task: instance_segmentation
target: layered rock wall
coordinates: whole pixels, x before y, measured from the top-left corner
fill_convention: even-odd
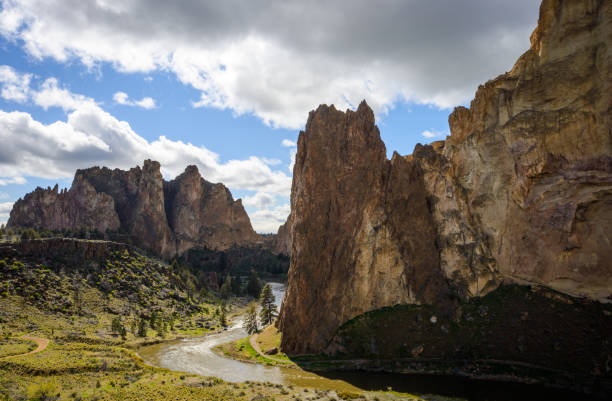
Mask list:
[[[222,184],[212,184],[203,179],[195,166],[189,166],[183,174],[169,182],[163,180],[158,162],[146,160],[142,167],[136,167],[127,171],[95,167],[83,170],[77,170],[71,189],[58,193],[57,186],[52,189],[38,188],[14,204],[7,226],[22,226],[56,230],[85,228],[98,230],[103,233],[108,230],[124,232],[140,246],[164,257],[179,255],[192,248],[199,247],[214,249],[226,249],[236,245],[242,246],[256,244],[259,240],[240,201],[234,201],[228,189]]]
[[[506,283],[541,285],[567,294],[605,302],[612,300],[612,57],[612,0],[577,1],[543,0],[539,22],[531,38],[531,47],[517,62],[511,71],[479,87],[469,109],[459,107],[449,116],[450,138],[425,146],[418,145],[410,157],[395,155],[389,162],[371,111],[363,102],[356,111],[341,112],[323,105],[310,114],[305,131],[300,134],[292,187],[291,262],[288,286],[278,324],[283,332],[282,349],[293,354],[322,352],[341,323],[367,311],[397,304],[430,304],[444,313],[467,299],[483,296]]]

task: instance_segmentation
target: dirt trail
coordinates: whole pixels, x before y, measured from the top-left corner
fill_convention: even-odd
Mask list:
[[[269,359],[279,362],[285,363],[289,362],[286,360],[278,359],[266,354],[262,352],[260,347],[259,344],[257,344],[256,340],[259,334],[255,334],[251,336],[250,341],[251,346],[255,349],[255,351],[263,357]]]
[[[4,359],[8,359],[17,357],[30,355],[33,354],[38,353],[46,349],[49,344],[49,339],[30,336],[25,335],[20,337],[22,339],[32,341],[36,343],[37,344],[37,348],[27,353],[12,355],[2,358]]]

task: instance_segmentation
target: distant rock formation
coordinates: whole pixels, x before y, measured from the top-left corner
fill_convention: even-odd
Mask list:
[[[507,283],[540,285],[573,296],[608,302],[612,299],[612,47],[612,0],[578,1],[543,0],[538,26],[531,36],[531,47],[516,63],[512,70],[479,87],[469,109],[460,106],[449,116],[450,138],[424,146],[418,145],[411,156],[394,155],[389,162],[370,108],[363,102],[356,111],[341,112],[325,105],[310,113],[305,131],[300,133],[292,186],[291,261],[288,286],[278,324],[283,333],[282,350],[292,354],[323,352],[340,325],[363,312],[398,304],[433,304],[440,313],[451,312],[456,305],[474,297],[481,297]]]
[[[274,253],[287,256],[291,256],[291,227],[291,214],[285,223],[278,228],[277,234],[273,236],[271,250]]]
[[[222,184],[213,184],[203,180],[195,166],[190,166],[174,180],[167,182],[163,180],[158,162],[146,160],[142,167],[135,167],[128,171],[95,167],[77,171],[71,189],[58,193],[57,185],[54,189],[38,189],[14,203],[7,226],[33,227],[54,230],[89,228],[103,233],[109,230],[118,230],[126,233],[140,246],[164,257],[179,255],[192,248],[199,247],[222,250],[237,245],[255,245],[260,237],[254,232],[240,200],[234,201],[228,189]]]

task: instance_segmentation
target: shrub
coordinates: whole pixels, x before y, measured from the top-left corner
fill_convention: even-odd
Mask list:
[[[27,393],[29,400],[38,400],[43,401],[52,400],[58,398],[59,392],[60,392],[58,384],[53,379],[42,382],[38,384],[33,384],[27,387]]]

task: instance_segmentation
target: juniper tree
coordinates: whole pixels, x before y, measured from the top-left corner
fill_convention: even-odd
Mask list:
[[[275,298],[272,292],[271,286],[268,282],[261,291],[260,302],[261,307],[260,316],[261,325],[266,326],[271,324],[276,314]]]
[[[112,319],[111,326],[111,331],[114,333],[120,333],[122,325],[121,320],[119,317],[116,317]]]
[[[248,305],[243,323],[243,327],[249,335],[255,333],[259,330],[258,326],[257,317],[257,303],[253,301]]]

